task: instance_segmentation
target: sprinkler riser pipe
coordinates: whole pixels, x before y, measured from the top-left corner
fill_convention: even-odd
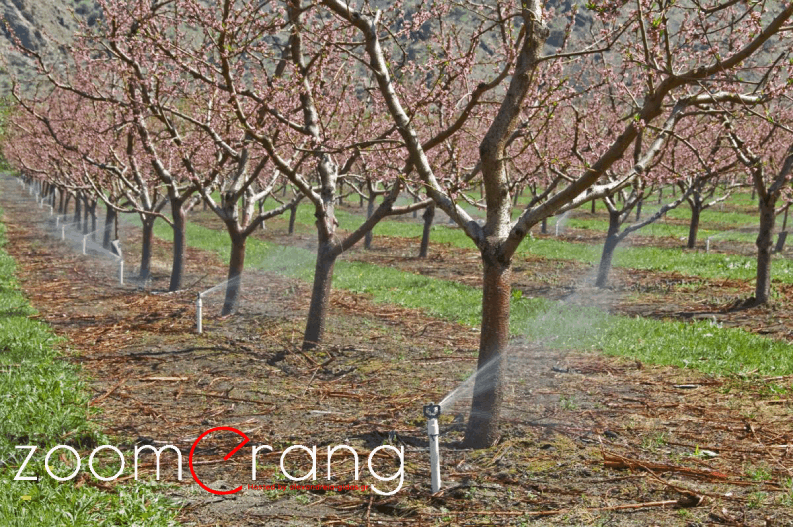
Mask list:
[[[710,238],[706,239],[706,253],[709,253],[710,245]]]
[[[439,427],[437,418],[433,418],[427,420],[427,431],[429,439],[431,474],[431,486],[433,495],[440,490],[441,484],[439,447]]]
[[[196,326],[198,334],[202,334],[202,298],[201,294],[198,294],[196,302]]]
[[[62,225],[61,227],[62,231],[61,240],[64,241],[65,239],[65,225]]]
[[[124,261],[120,259],[119,264],[119,281],[120,285],[124,285]]]
[[[441,414],[441,406],[433,403],[429,403],[423,407],[423,413],[427,420],[427,430],[429,442],[431,473],[431,486],[433,495],[440,490],[441,485],[439,444],[439,430],[438,419]]]
[[[82,249],[82,254],[84,255],[88,254],[86,252],[87,234],[86,236],[83,236]]]

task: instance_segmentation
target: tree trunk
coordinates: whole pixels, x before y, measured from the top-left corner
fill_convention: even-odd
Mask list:
[[[486,448],[492,445],[498,438],[501,405],[503,397],[503,380],[509,335],[510,302],[511,298],[511,266],[500,262],[483,255],[483,279],[482,320],[477,371],[473,393],[472,408],[465,435],[464,445],[468,448]]]
[[[186,220],[184,211],[182,207],[183,201],[171,199],[170,201],[172,210],[173,222],[173,257],[172,268],[169,287],[169,291],[181,290],[185,263],[186,239]]]
[[[374,213],[374,209],[376,194],[370,194],[368,199],[367,212],[367,220]],[[371,247],[373,236],[371,228],[365,235],[364,242],[364,249],[368,251]]]
[[[60,190],[59,191],[59,196],[58,213],[60,214],[64,214],[65,212],[64,205],[65,207],[65,197],[66,193],[64,191]]]
[[[83,235],[87,235],[91,232],[88,221],[90,213],[89,201],[87,197],[84,195],[82,199],[83,203]]]
[[[88,208],[91,218],[91,226],[92,224],[91,230],[92,239],[95,243],[97,239],[96,232],[98,230],[97,225],[97,218],[96,209],[98,201],[97,200],[93,200],[90,207]]]
[[[103,240],[103,246],[107,251],[111,248],[110,244],[112,240],[113,231],[113,227],[116,220],[116,212],[113,208],[106,204],[106,214],[104,227]]]
[[[606,240],[604,244],[602,253],[598,269],[598,273],[595,286],[601,288],[605,288],[608,282],[608,278],[612,265],[614,252],[620,240],[618,236],[619,230],[619,213],[614,212],[610,212],[609,217],[609,226]]]
[[[75,197],[75,209],[73,221],[76,230],[80,229],[82,214],[82,202],[79,192]]]
[[[435,204],[431,203],[427,207],[422,216],[424,222],[419,257],[422,258],[426,258],[428,253],[428,247],[431,229],[435,213]]]
[[[235,225],[227,225],[231,240],[231,250],[228,273],[228,279],[224,304],[221,314],[223,316],[228,315],[236,311],[238,304],[241,287],[241,276],[244,268],[245,248],[247,238]]]
[[[643,202],[643,199],[639,199],[637,205],[635,220],[637,222],[640,220]]]
[[[691,216],[688,239],[687,248],[691,249],[695,248],[697,239],[702,207],[700,203],[690,204],[691,210]]]
[[[295,227],[296,215],[297,204],[292,205],[290,209],[288,232],[289,235],[293,235]]]
[[[591,202],[591,213],[594,214],[595,214],[596,210],[596,200],[593,199]]]
[[[758,249],[757,264],[757,273],[755,299],[756,305],[764,304],[768,302],[770,298],[771,278],[771,259],[773,243],[773,233],[775,222],[775,210],[776,196],[771,195],[766,199],[759,199],[760,211],[760,224],[758,236],[756,243]]]
[[[148,279],[151,273],[152,250],[154,237],[153,229],[156,218],[152,216],[142,215],[142,244],[141,261],[139,275],[140,280],[144,281]]]
[[[787,223],[790,204],[785,207],[785,212],[781,231],[778,236],[777,242],[775,248],[775,252],[779,253],[783,251],[786,240],[787,234]]]
[[[329,240],[320,240],[316,261],[311,301],[307,319],[307,323],[302,347],[304,351],[314,349],[322,340],[324,333],[327,310],[329,304],[334,267],[337,256],[335,248]]]
[[[547,216],[545,219],[544,217],[541,223],[541,233],[543,234],[547,234]]]

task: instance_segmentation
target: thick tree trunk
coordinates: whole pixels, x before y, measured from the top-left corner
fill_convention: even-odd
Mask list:
[[[543,218],[542,222],[541,223],[541,233],[543,234],[547,234],[547,218]]]
[[[184,202],[171,199],[172,214],[173,220],[173,255],[172,268],[169,287],[169,291],[181,290],[185,264],[186,240],[186,218],[182,206]]]
[[[241,277],[244,267],[244,263],[246,247],[246,236],[242,234],[235,224],[233,225],[227,225],[231,240],[231,250],[228,273],[228,279],[224,304],[221,314],[222,316],[229,315],[237,310],[241,288]]]
[[[110,244],[112,240],[113,230],[114,224],[116,220],[116,210],[106,204],[106,213],[104,226],[103,239],[103,246],[106,250],[110,250],[111,247]]]
[[[327,240],[320,240],[316,261],[312,294],[302,348],[304,351],[314,349],[322,340],[324,333],[327,310],[329,304],[333,274],[337,254],[334,246]]]
[[[374,212],[374,208],[376,195],[371,193],[368,199],[367,212],[367,220]],[[370,230],[365,234],[364,243],[364,250],[370,250],[373,237],[372,230]]]
[[[468,448],[487,448],[497,441],[503,393],[503,380],[509,335],[509,328],[511,289],[511,266],[483,256],[483,279],[482,320],[478,361],[472,403],[472,408],[467,427],[464,444]]]
[[[755,299],[757,305],[766,303],[770,300],[771,278],[771,261],[773,242],[773,233],[775,222],[775,212],[776,196],[770,196],[766,199],[760,199],[759,203],[760,207],[760,224],[758,236],[756,244],[758,250],[757,263],[757,273]]]
[[[65,212],[64,205],[65,207],[65,197],[66,193],[60,189],[59,194],[58,214],[64,214]]]
[[[591,202],[591,213],[594,214],[595,214],[596,210],[596,200],[593,199]]]
[[[614,252],[620,240],[618,235],[619,231],[619,213],[610,212],[609,217],[609,227],[606,240],[604,244],[601,257],[598,268],[598,273],[595,286],[601,288],[606,287],[612,264]]]
[[[295,204],[290,207],[290,210],[288,232],[289,235],[293,235],[295,227],[296,215],[297,204]]]
[[[691,249],[695,248],[697,239],[701,213],[702,209],[701,205],[697,203],[693,204],[690,204],[691,210],[691,216],[687,246],[687,248]]]
[[[428,248],[432,224],[435,216],[435,206],[434,202],[426,207],[422,217],[424,222],[419,257],[422,258],[426,258],[428,253]]]
[[[144,281],[148,279],[151,273],[152,247],[153,247],[154,233],[153,228],[156,217],[143,215],[142,218],[142,244],[141,261],[139,275],[140,280]]]

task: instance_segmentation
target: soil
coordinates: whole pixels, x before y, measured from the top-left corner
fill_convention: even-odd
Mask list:
[[[793,376],[766,378],[723,378],[588,353],[545,349],[514,340],[501,438],[491,449],[473,451],[460,448],[468,402],[464,396],[445,408],[441,420],[442,490],[431,495],[423,404],[452,392],[474,369],[478,333],[467,328],[396,306],[375,305],[365,296],[335,290],[325,346],[304,354],[299,347],[310,290],[308,284],[269,274],[251,275],[260,288],[249,292],[252,307],[228,318],[205,315],[205,334],[195,334],[195,293],[223,280],[226,266],[213,254],[189,248],[184,292],[166,293],[169,246],[157,240],[152,282],[118,285],[116,263],[95,252],[82,256],[79,247],[53,237],[52,220],[24,198],[15,182],[1,181],[0,196],[9,242],[6,248],[17,261],[21,285],[40,315],[64,339],[64,357],[82,366],[97,414],[92,417],[131,458],[134,445],[178,445],[184,457],[184,480],[176,480],[173,454],[163,454],[163,490],[180,503],[180,520],[186,525],[681,525],[793,525]],[[602,302],[618,312],[658,316],[704,312],[741,327],[764,326],[776,337],[789,338],[790,289],[784,289],[781,307],[734,312],[724,309],[729,300],[747,294],[748,284],[699,281],[698,295],[692,278],[619,270],[615,287]],[[334,485],[373,485],[386,492],[397,488],[396,482],[378,482],[369,473],[367,458],[381,444],[404,448],[404,484],[394,496],[381,496],[370,490],[320,489],[272,490],[252,488],[250,444],[228,460],[222,459],[241,442],[235,434],[215,432],[197,444],[195,470],[200,480],[213,489],[244,488],[225,497],[200,490],[187,469],[187,455],[200,433],[220,425],[244,431],[254,445],[271,445],[273,452],[260,451],[256,485],[288,485],[278,465],[283,451],[292,445],[318,446],[318,485],[326,484],[326,450],[337,445],[350,445],[360,456],[361,480],[355,481],[352,455],[334,454]],[[474,253],[433,246],[433,257],[423,262],[410,256],[416,249],[408,242],[375,238],[376,250],[347,256],[477,284],[476,266],[459,264]],[[527,293],[560,298],[570,293],[575,277],[588,271],[574,263],[519,261],[518,286]],[[381,476],[396,474],[401,463],[389,450],[380,450],[372,463]],[[309,471],[308,455],[294,450],[286,456],[286,469],[297,476]],[[133,269],[139,231],[124,227],[127,269]],[[141,474],[154,478],[153,457],[142,457]],[[123,483],[106,484],[87,478],[86,483],[106,488]],[[780,316],[780,330],[768,322]],[[278,223],[268,222],[268,234]]]

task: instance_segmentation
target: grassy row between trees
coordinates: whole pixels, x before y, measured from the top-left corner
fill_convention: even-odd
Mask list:
[[[624,356],[655,364],[679,366],[716,374],[739,374],[754,372],[765,375],[780,375],[793,373],[793,345],[759,336],[740,329],[722,329],[705,320],[689,323],[610,315],[597,309],[565,305],[539,298],[527,298],[514,290],[512,297],[511,333],[545,345],[580,350],[598,350],[610,355]],[[374,302],[399,305],[421,310],[430,316],[455,321],[473,328],[477,327],[481,314],[481,290],[457,282],[438,279],[371,264],[343,261],[337,262],[333,284],[334,288],[370,295]],[[251,238],[247,244],[246,267],[252,270],[274,272],[307,281],[311,281],[315,257],[311,251],[293,247],[282,246]],[[190,246],[215,252],[225,261],[229,258],[229,240],[225,231],[211,229],[188,222],[187,239]],[[163,222],[156,222],[155,234],[165,240],[171,240],[172,230]]]
[[[614,267],[672,272],[709,279],[726,279],[751,280],[756,277],[756,258],[731,254],[699,252],[644,246],[642,247],[619,247],[614,258]],[[536,257],[577,261],[593,265],[599,263],[603,245],[578,243],[550,238],[526,240],[516,252],[519,257]],[[422,227],[420,222],[382,221],[373,230],[375,236],[384,236],[421,239]],[[445,243],[454,247],[475,250],[474,245],[461,229],[451,228],[444,225],[434,225],[431,236],[431,243]],[[775,258],[772,265],[773,281],[793,284],[793,261],[785,258]],[[361,222],[361,216],[340,210],[336,214],[341,229],[352,230]],[[312,209],[305,205],[298,208],[296,222],[304,226],[313,226],[314,219]],[[720,240],[727,239],[719,235]]]
[[[15,262],[3,249],[6,242],[4,225],[0,224],[0,399],[0,477],[5,487],[0,494],[0,524],[5,527],[54,526],[147,526],[161,527],[175,525],[176,510],[168,505],[168,501],[157,494],[156,488],[142,482],[119,485],[110,493],[86,484],[78,487],[75,483],[82,473],[88,471],[86,464],[91,450],[97,445],[114,444],[89,421],[88,394],[77,367],[62,359],[54,349],[57,339],[47,325],[31,318],[35,313],[19,289],[15,276]],[[82,469],[75,479],[61,483],[48,476],[43,465],[48,449],[61,444],[72,446],[82,455]],[[50,462],[51,471],[62,478],[72,473],[76,464],[72,455],[63,450],[57,450]],[[22,476],[39,475],[39,481],[15,481],[17,472],[29,453],[29,449],[15,449],[23,445],[33,445],[38,447]],[[109,478],[118,469],[97,460],[96,467],[99,474]],[[59,454],[64,454],[68,462],[61,462]]]

